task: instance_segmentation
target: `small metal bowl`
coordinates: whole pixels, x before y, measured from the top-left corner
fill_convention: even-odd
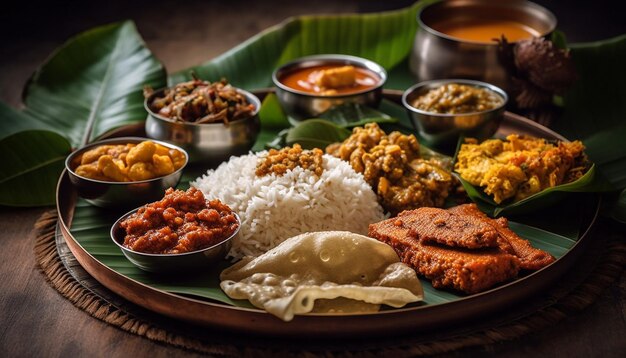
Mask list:
[[[357,103],[377,108],[382,98],[382,90],[387,78],[387,73],[383,67],[372,61],[354,56],[335,54],[324,54],[299,58],[283,65],[274,71],[272,75],[272,80],[275,86],[278,99],[282,107],[290,118],[297,121],[318,117],[320,114],[333,107],[345,103]],[[287,86],[281,82],[285,75],[298,69],[318,66],[322,65],[335,65],[342,66],[349,65],[370,70],[379,78],[379,82],[374,86],[365,90],[346,94],[330,95],[315,94],[298,90]]]
[[[498,87],[484,82],[459,79],[447,79],[441,80],[425,81],[412,86],[403,93],[402,101],[421,139],[425,140],[428,145],[443,149],[453,149],[461,135],[481,139],[489,138],[496,132],[502,120],[508,98],[507,93]],[[427,112],[416,108],[411,104],[417,98],[425,94],[432,89],[451,83],[462,84],[489,90],[502,98],[502,103],[496,108],[480,112],[451,114]]]
[[[239,225],[236,231],[229,237],[217,244],[203,249],[186,253],[174,254],[156,254],[144,253],[132,250],[123,246],[124,238],[126,234],[125,230],[119,226],[121,222],[141,208],[141,206],[125,214],[116,221],[113,225],[110,232],[111,239],[122,251],[125,257],[132,263],[144,271],[156,273],[169,273],[180,272],[198,269],[204,269],[216,265],[225,258],[232,246],[232,239],[236,237],[241,226],[241,221],[238,215],[234,213]]]
[[[150,104],[153,102],[154,98],[163,96],[165,89],[160,89],[145,99],[144,106],[148,114],[145,126],[146,132],[148,137],[172,143],[185,149],[189,153],[190,163],[199,163],[211,165],[216,165],[234,156],[245,154],[252,148],[260,131],[260,122],[258,114],[261,106],[260,100],[250,92],[240,89],[236,90],[247,98],[248,102],[254,105],[255,111],[251,117],[229,122],[228,126],[223,123],[207,123],[199,124],[187,122],[178,122],[160,115],[152,111]]]
[[[167,188],[176,186],[188,161],[188,156],[185,150],[177,146],[167,143],[146,138],[136,137],[120,137],[94,142],[76,150],[66,158],[65,167],[69,175],[70,180],[76,188],[78,195],[84,198],[90,203],[96,206],[106,208],[121,208],[128,209],[144,203],[160,199]],[[87,151],[101,145],[110,145],[133,143],[139,143],[146,140],[150,140],[161,145],[181,151],[185,156],[186,160],[182,167],[168,175],[147,180],[131,182],[122,182],[104,181],[82,177],[73,172],[76,168],[75,158]]]
[[[540,36],[547,37],[555,30],[557,23],[556,17],[546,8],[528,1],[449,0],[431,4],[423,8],[417,15],[418,27],[412,51],[409,58],[411,72],[415,75],[418,81],[422,81],[446,78],[462,78],[478,80],[494,84],[506,90],[511,90],[513,85],[505,67],[498,58],[498,45],[495,41],[489,42],[477,42],[453,37],[437,30],[439,23],[456,21],[463,22],[477,19],[484,20],[513,21],[530,27]]]

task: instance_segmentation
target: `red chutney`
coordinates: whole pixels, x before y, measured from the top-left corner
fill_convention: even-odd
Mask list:
[[[163,199],[146,205],[119,224],[126,232],[123,246],[134,251],[156,254],[177,254],[195,251],[209,247],[219,243],[231,236],[238,229],[239,224],[232,210],[226,205],[217,200],[206,200],[200,190],[193,187],[185,191],[168,188]]]

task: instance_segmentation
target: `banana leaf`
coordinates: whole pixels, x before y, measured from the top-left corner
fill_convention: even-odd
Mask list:
[[[279,149],[287,145],[300,144],[306,149],[317,148],[323,148],[329,144],[343,140],[349,136],[351,132],[347,129],[373,122],[381,124],[387,130],[400,130],[406,133],[413,130],[412,125],[406,119],[402,121],[386,113],[401,113],[400,118],[405,118],[405,112],[398,105],[383,99],[383,111],[351,103],[347,103],[329,110],[316,119],[311,119],[298,123],[291,122],[281,106],[275,93],[265,90],[257,91],[258,96],[264,96],[259,113],[261,128],[261,132],[252,149],[254,151],[259,151],[269,148]]]
[[[143,107],[143,87],[148,85],[156,88],[165,86],[165,69],[146,47],[132,22],[124,22],[96,28],[85,32],[70,40],[55,52],[49,60],[35,72],[26,87],[24,94],[25,112],[54,128],[68,137],[71,144],[75,147],[89,143],[108,131],[121,126],[145,120],[146,113]]]
[[[319,148],[323,150],[327,145],[337,142],[341,142],[351,135],[351,131],[327,120],[321,119],[312,119],[304,121],[288,131],[286,137],[286,142],[288,145],[299,144],[305,149]]]
[[[82,247],[99,261],[116,272],[156,289],[187,296],[199,297],[204,299],[238,307],[252,308],[248,301],[242,300],[232,300],[219,288],[219,273],[232,263],[225,260],[212,269],[183,278],[178,276],[156,275],[145,272],[136,267],[125,258],[119,248],[115,245],[110,237],[110,228],[121,213],[97,208],[90,205],[81,199],[76,207],[71,228],[72,235]],[[579,235],[578,230],[572,231],[570,226],[566,232],[550,231],[553,219],[546,220],[547,215],[541,213],[536,215],[533,223],[540,225],[538,227],[527,225],[522,222],[510,222],[511,229],[531,242],[533,246],[545,250],[558,259],[567,253],[575,244]],[[421,280],[425,293],[425,304],[438,304],[456,301],[466,296],[453,292],[434,289],[428,280]],[[565,205],[558,211],[561,217],[574,218],[576,222],[581,222],[576,215],[580,214],[579,208],[574,205]],[[192,179],[187,173],[185,180]],[[187,187],[183,182],[182,187]]]
[[[607,40],[588,43],[571,45],[571,51],[579,78],[571,89],[564,95],[564,116],[555,124],[554,129],[569,138],[582,140],[587,148],[586,152],[592,162],[596,163],[598,169],[615,190],[626,188],[626,124],[626,86],[626,69],[623,64],[626,59],[626,34]]]
[[[0,102],[0,150],[3,154],[4,167],[0,174],[0,205],[15,206],[35,206],[52,205],[55,201],[56,180],[46,180],[50,178],[57,178],[64,166],[64,159],[70,153],[71,147],[67,139],[53,131],[44,123],[10,107]]]
[[[145,120],[142,91],[143,86],[163,87],[166,83],[166,75],[163,67],[146,47],[132,22],[125,22],[92,29],[76,36],[54,52],[47,62],[38,69],[29,81],[23,93],[24,110],[18,111],[0,102],[0,148],[6,153],[0,180],[0,204],[15,206],[37,206],[54,204],[54,194],[57,180],[64,166],[63,161],[72,149],[92,141],[108,131],[129,124]]]
[[[613,130],[617,126],[623,125],[626,119],[626,88],[623,84],[626,80],[626,70],[624,63],[626,56],[626,34],[611,39],[595,42],[571,45],[571,55],[574,61],[579,78],[574,85],[564,96],[564,118],[556,123],[554,129],[569,138],[584,139],[596,133]]]
[[[50,205],[55,202],[55,196],[56,180],[45,180],[49,178],[57,179],[64,166],[64,161],[71,148],[69,142],[62,136],[54,132],[42,130],[26,130],[9,135],[0,140],[0,151],[3,155],[4,168],[0,173],[0,205],[23,206],[37,206]]]
[[[359,126],[363,126],[368,123],[377,123],[381,124],[390,123],[398,123],[397,119],[392,117],[387,114],[370,107],[355,103],[344,103],[344,104],[331,108],[320,115],[320,118],[334,123],[339,126],[346,128],[351,128]]]

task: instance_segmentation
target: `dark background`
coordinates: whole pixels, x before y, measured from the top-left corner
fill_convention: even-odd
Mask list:
[[[52,40],[64,39],[76,33],[91,27],[125,19],[135,19],[138,24],[162,17],[176,18],[202,28],[217,17],[226,8],[233,9],[243,14],[260,8],[266,10],[257,12],[257,17],[275,17],[281,13],[329,13],[341,6],[347,9],[353,8],[358,12],[367,12],[401,8],[413,4],[413,0],[385,0],[381,1],[363,0],[318,0],[312,1],[278,0],[224,0],[150,1],[143,0],[129,1],[113,0],[101,2],[97,1],[31,1],[17,0],[4,3],[0,16],[0,21],[4,42],[13,43],[23,41]],[[572,33],[572,40],[576,42],[596,40],[626,33],[626,19],[623,12],[617,8],[624,3],[614,0],[536,0],[535,2],[553,11],[559,20],[559,28],[567,33]],[[486,0],[490,1],[508,1],[506,0]]]
[[[294,15],[377,11],[401,8],[413,4],[412,0],[359,1],[355,0],[316,0],[312,1],[278,0],[237,0],[137,1],[30,1],[18,0],[4,3],[0,15],[0,29],[3,43],[0,47],[0,100],[19,106],[22,87],[37,66],[41,64],[51,52],[73,35],[96,26],[127,19],[133,19],[148,46],[171,72],[204,62],[226,51],[233,46],[266,28]],[[538,3],[553,11],[559,20],[558,28],[566,34],[570,42],[584,42],[603,39],[626,33],[626,21],[622,12],[617,9],[618,2],[606,0],[569,1],[561,0],[539,0]]]

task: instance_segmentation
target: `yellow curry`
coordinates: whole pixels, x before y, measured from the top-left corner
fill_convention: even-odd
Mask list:
[[[582,176],[586,169],[587,160],[584,151],[584,146],[580,141],[566,142],[559,141],[554,144],[543,139],[510,134],[505,141],[498,139],[492,139],[479,143],[474,139],[466,139],[458,154],[455,170],[465,180],[473,185],[483,187],[486,194],[491,195],[494,201],[499,204],[508,199],[518,201],[537,193],[547,188],[574,181]]]
[[[170,174],[182,167],[185,162],[185,156],[181,151],[169,148],[152,141],[144,141],[138,144],[102,145],[87,151],[77,158],[73,166],[77,175],[92,179],[105,181],[124,182],[148,180]]]

